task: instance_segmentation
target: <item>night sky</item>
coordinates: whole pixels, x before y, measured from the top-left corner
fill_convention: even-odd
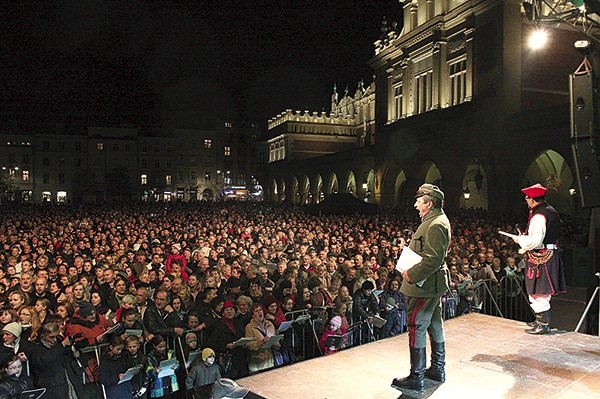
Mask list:
[[[3,120],[52,121],[66,124],[139,125],[149,130],[159,128],[206,128],[216,119],[243,119],[260,123],[287,108],[329,111],[329,100],[335,82],[341,95],[347,85],[353,93],[359,80],[372,81],[372,72],[366,63],[374,55],[373,43],[379,36],[382,17],[401,23],[401,3],[397,0],[257,1],[227,0],[170,1],[150,0],[63,0],[5,2],[1,7],[4,26],[0,40],[2,58],[0,65],[1,102],[0,116]]]

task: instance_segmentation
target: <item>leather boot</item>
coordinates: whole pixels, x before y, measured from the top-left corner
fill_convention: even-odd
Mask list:
[[[392,387],[399,389],[408,389],[421,392],[424,390],[424,379],[426,364],[426,348],[410,348],[411,371],[409,376],[404,378],[397,378],[392,381]]]
[[[536,325],[531,329],[525,330],[527,333],[535,335],[542,335],[550,333],[551,329],[549,325],[550,319],[550,310],[536,314]]]
[[[437,342],[431,341],[431,363],[430,367],[426,370],[425,375],[426,378],[442,383],[446,382],[445,381],[445,342]]]

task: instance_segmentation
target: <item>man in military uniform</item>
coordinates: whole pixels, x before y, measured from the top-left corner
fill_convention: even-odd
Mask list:
[[[393,380],[392,386],[398,389],[410,389],[420,391],[424,390],[424,377],[440,382],[445,382],[445,341],[442,316],[441,296],[449,290],[449,273],[445,261],[450,241],[451,233],[450,223],[443,210],[444,194],[437,186],[430,184],[423,184],[418,190],[415,196],[416,200],[414,206],[418,210],[421,222],[408,247],[423,258],[418,263],[402,273],[403,280],[400,291],[408,297],[408,321],[411,370],[409,377]],[[431,367],[426,370],[426,349],[427,333],[430,337],[431,353]]]
[[[545,197],[548,189],[539,183],[521,190],[525,195],[525,200],[529,208],[529,220],[527,230],[524,234],[513,239],[521,248],[520,252],[525,254],[526,267],[525,274],[525,284],[531,306],[536,318],[533,323],[528,323],[532,328],[525,331],[531,334],[546,334],[550,332],[550,301],[552,296],[566,291],[566,286],[563,263],[558,251],[558,242],[562,222],[556,210],[546,202]]]

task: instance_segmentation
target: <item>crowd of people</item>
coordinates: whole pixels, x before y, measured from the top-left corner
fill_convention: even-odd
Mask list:
[[[406,299],[399,289],[403,278],[395,268],[397,259],[420,221],[413,211],[372,216],[312,216],[295,209],[254,203],[200,204],[175,203],[126,206],[34,206],[0,209],[0,325],[4,336],[0,352],[0,398],[15,398],[23,389],[46,388],[45,398],[95,397],[102,388],[108,398],[161,397],[185,397],[190,391],[202,398],[216,380],[225,377],[234,379],[313,356],[333,354],[347,342],[330,336],[344,337],[358,324],[351,338],[359,343],[407,332]],[[503,277],[523,279],[517,245],[496,231],[514,231],[514,220],[480,211],[464,211],[450,216],[453,229],[450,250],[447,257],[460,314],[472,310],[472,285],[478,280],[501,281]],[[565,227],[572,246],[585,243],[586,225],[570,220]],[[307,339],[316,349],[310,353],[305,351]],[[312,319],[307,323],[299,316],[309,313]]]

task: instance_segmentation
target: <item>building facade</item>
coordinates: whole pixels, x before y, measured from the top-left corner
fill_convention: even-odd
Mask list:
[[[550,200],[562,212],[573,213],[577,207],[573,163],[570,145],[569,92],[568,79],[584,58],[573,48],[574,42],[585,37],[582,33],[565,25],[551,26],[551,45],[535,52],[527,47],[528,36],[537,26],[526,18],[520,1],[480,0],[408,0],[403,2],[404,11],[401,23],[384,23],[382,36],[374,44],[374,57],[368,61],[374,72],[374,81],[370,85],[374,108],[371,138],[361,146],[357,130],[355,147],[296,161],[295,142],[299,141],[298,132],[311,132],[316,120],[298,120],[302,125],[282,130],[270,122],[266,138],[272,155],[275,137],[284,155],[270,156],[264,170],[268,198],[275,200],[300,198],[297,203],[317,202],[333,192],[351,192],[359,198],[389,208],[403,208],[413,206],[415,189],[424,182],[437,183],[446,193],[446,206],[450,208],[478,208],[509,211],[522,204],[520,187],[550,179],[561,184],[549,194]],[[275,119],[290,119],[287,113]]]
[[[70,203],[116,201],[178,201],[217,200],[233,186],[247,195],[255,182],[253,171],[256,156],[255,140],[258,130],[256,126],[240,123],[224,122],[213,130],[187,130],[179,129],[160,136],[145,135],[134,127],[89,127],[80,134],[67,133],[59,126],[52,129],[52,133],[36,131],[26,133],[24,128],[11,128],[2,134],[2,151],[0,155],[2,202],[34,202]]]

